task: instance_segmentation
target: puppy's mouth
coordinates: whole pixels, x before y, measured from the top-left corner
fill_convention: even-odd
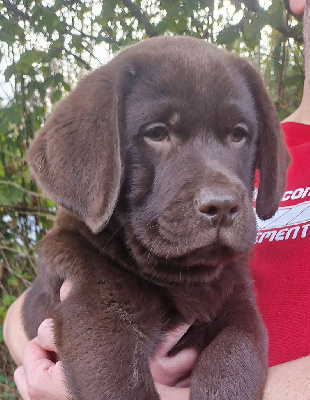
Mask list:
[[[218,245],[214,246],[206,247],[200,249],[194,250],[186,254],[176,258],[168,259],[171,266],[181,267],[190,269],[199,268],[215,268],[220,265],[234,260],[238,257],[238,254],[229,247],[222,245]]]
[[[193,251],[182,257],[169,259],[169,271],[174,275],[177,273],[185,278],[190,278],[190,281],[196,281],[196,279],[200,280],[200,278],[214,278],[222,269],[224,265],[235,261],[240,256],[233,252],[230,248],[223,246],[219,246],[211,250],[201,249]],[[159,269],[161,269],[161,263],[159,263]],[[167,269],[167,266],[163,267]]]
[[[209,282],[217,277],[221,272],[224,266],[233,262],[244,255],[219,240],[214,243],[184,252],[179,246],[179,254],[172,254],[168,252],[153,252],[152,245],[147,245],[141,241],[133,233],[127,236],[127,243],[131,250],[133,258],[136,260],[134,271],[146,279],[154,283],[164,286],[171,286],[187,284],[203,284]]]
[[[217,277],[221,272],[224,266],[234,261],[242,255],[236,253],[230,248],[226,246],[218,246],[211,249],[205,248],[194,250],[184,255],[169,258],[165,257],[159,257],[153,254],[149,253],[148,258],[139,263],[141,268],[139,273],[152,282],[165,286],[170,284],[173,286],[187,284],[203,284],[209,282]]]

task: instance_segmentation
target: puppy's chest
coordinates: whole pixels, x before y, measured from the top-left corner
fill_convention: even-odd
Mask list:
[[[208,285],[200,287],[177,287],[165,288],[151,284],[133,276],[125,274],[114,279],[113,290],[113,297],[119,309],[126,313],[131,321],[139,326],[142,331],[147,332],[162,332],[173,328],[180,324],[186,323],[190,325],[194,323],[210,323],[220,314],[224,303],[233,289],[233,284],[228,288],[224,285]]]
[[[221,290],[210,285],[205,287],[181,288],[169,290],[169,295],[171,303],[184,322],[191,324],[196,321],[203,323],[211,322],[220,312],[230,292],[231,291]]]

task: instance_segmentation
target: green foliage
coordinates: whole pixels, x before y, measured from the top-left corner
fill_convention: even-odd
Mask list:
[[[3,400],[19,400],[20,398],[17,393],[16,387],[14,383],[8,376],[1,372],[0,373],[0,398]]]
[[[217,44],[222,45],[229,45],[233,44],[236,40],[240,39],[240,32],[232,26],[228,26],[226,27],[220,31],[217,37]]]
[[[54,204],[43,196],[30,178],[26,160],[27,151],[36,131],[40,129],[54,105],[73,88],[78,80],[89,70],[95,67],[124,46],[141,39],[164,34],[186,34],[215,42],[225,48],[250,59],[258,65],[265,80],[270,93],[277,105],[280,117],[285,117],[295,109],[301,98],[303,79],[303,63],[301,37],[302,28],[301,19],[297,19],[286,9],[284,0],[271,0],[267,7],[257,0],[146,0],[105,0],[101,2],[93,0],[70,1],[66,0],[3,0],[0,4],[0,325],[3,320],[9,306],[20,293],[27,288],[36,275],[35,244],[52,225],[56,210]],[[0,337],[0,376],[0,398],[13,399],[17,398],[11,376],[13,369]]]

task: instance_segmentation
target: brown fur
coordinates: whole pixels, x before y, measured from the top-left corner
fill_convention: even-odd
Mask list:
[[[55,226],[39,246],[40,274],[26,298],[24,310],[25,326],[30,337],[35,336],[40,322],[48,316],[54,317],[56,342],[71,392],[76,399],[143,400],[159,399],[148,366],[149,361],[166,331],[186,321],[192,327],[171,352],[175,353],[185,347],[195,347],[200,354],[191,379],[191,400],[209,399],[252,400],[261,398],[266,375],[267,339],[252,293],[247,257],[255,239],[256,227],[252,204],[254,172],[257,167],[261,172],[257,202],[257,212],[261,218],[270,218],[275,212],[285,187],[285,175],[289,160],[275,109],[269,99],[258,74],[247,62],[222,51],[204,41],[181,37],[167,38],[162,37],[145,41],[122,51],[112,61],[86,77],[68,97],[62,101],[32,144],[28,155],[32,174],[49,196],[61,206]],[[169,140],[155,140],[150,134],[155,123],[169,130]],[[73,288],[68,298],[60,304],[59,289],[65,278],[72,280]],[[247,126],[246,140],[234,141],[231,135],[241,123]]]

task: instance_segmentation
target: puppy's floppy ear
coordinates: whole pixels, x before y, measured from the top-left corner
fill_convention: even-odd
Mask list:
[[[117,70],[117,66],[109,63],[86,77],[68,97],[61,101],[46,124],[38,133],[28,153],[28,158],[32,175],[50,198],[58,204],[72,211],[81,217],[94,233],[100,231],[108,221],[114,209],[120,188],[121,177],[120,132],[123,118],[123,96],[121,91],[125,90],[127,74]]]
[[[256,208],[257,215],[264,220],[271,218],[275,213],[285,191],[286,179],[286,175],[291,159],[286,145],[276,109],[269,97],[259,73],[245,60],[238,59],[238,71],[244,77],[253,97],[255,103],[258,122],[259,135],[258,140],[256,158],[256,167],[260,173],[260,177]]]

